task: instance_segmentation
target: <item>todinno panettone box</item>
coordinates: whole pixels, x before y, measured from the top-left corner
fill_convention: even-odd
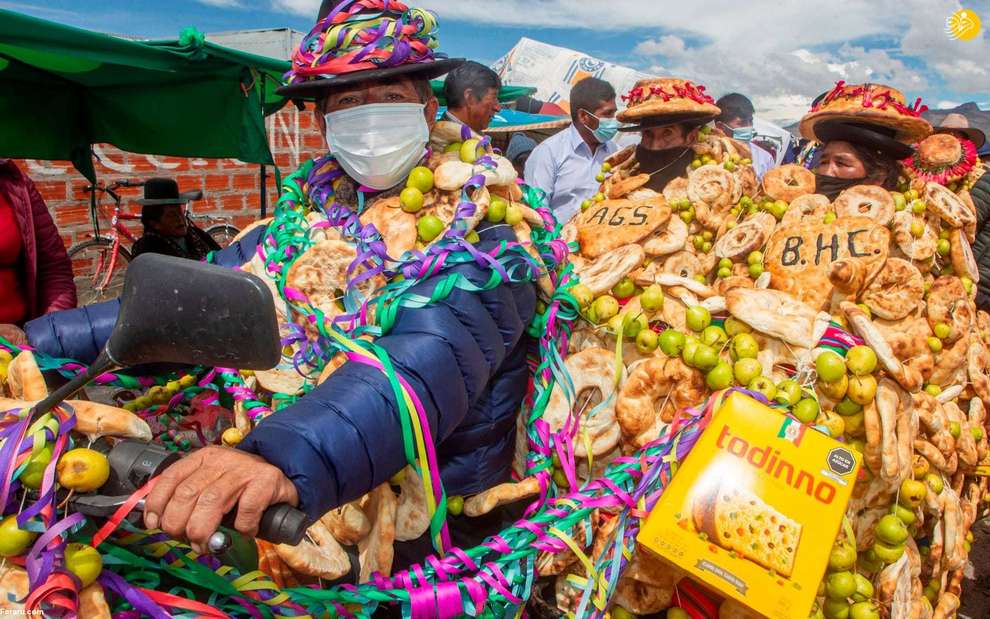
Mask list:
[[[860,466],[861,454],[841,443],[738,392],[728,395],[649,516],[638,537],[639,544],[690,572],[696,578],[768,617],[782,619],[808,616]]]

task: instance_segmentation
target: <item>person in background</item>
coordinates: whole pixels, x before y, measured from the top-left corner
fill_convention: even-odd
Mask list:
[[[572,123],[568,128],[552,136],[537,146],[530,155],[525,167],[525,183],[544,190],[548,194],[550,205],[559,221],[564,224],[579,212],[581,203],[595,195],[600,184],[595,178],[606,158],[619,149],[613,140],[620,125],[615,117],[617,109],[615,89],[605,80],[588,77],[573,86],[569,95]]]
[[[448,109],[446,114],[447,119],[468,126],[476,133],[481,133],[486,130],[495,114],[501,109],[498,97],[501,86],[500,78],[491,68],[473,61],[469,61],[451,71],[446,77],[444,83],[444,95],[447,101]]]
[[[934,126],[934,133],[944,133],[952,135],[962,141],[964,140],[972,143],[974,148],[979,152],[986,144],[986,136],[984,132],[978,128],[970,126],[967,117],[959,113],[948,113],[939,126]]]
[[[144,198],[135,201],[142,205],[141,219],[144,227],[144,235],[134,243],[131,254],[135,257],[143,253],[155,253],[197,260],[203,260],[210,251],[216,251],[221,248],[212,237],[189,221],[185,213],[188,202],[202,197],[202,192],[198,191],[180,193],[176,181],[169,178],[151,178],[144,184]]]
[[[44,200],[31,180],[10,160],[0,159],[0,336],[17,345],[24,345],[28,341],[21,328],[25,322],[54,311],[75,308],[77,301],[72,267],[64,245]]]
[[[520,132],[513,135],[507,147],[505,156],[513,165],[519,177],[523,177],[526,163],[530,155],[537,145],[537,142],[523,133]]]
[[[737,93],[730,93],[717,100],[715,104],[722,111],[715,120],[716,127],[728,137],[745,143],[750,150],[753,168],[758,178],[762,179],[763,175],[774,166],[774,157],[768,152],[752,142],[755,133],[753,125],[754,108],[750,100],[744,95]]]

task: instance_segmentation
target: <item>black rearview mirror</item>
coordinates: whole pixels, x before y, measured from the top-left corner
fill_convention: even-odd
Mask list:
[[[278,330],[273,300],[266,286],[257,277],[241,271],[189,260],[154,254],[143,254],[128,265],[120,313],[105,350],[111,361],[120,366],[165,362],[251,369],[268,369],[277,364],[280,355]]]
[[[274,367],[280,358],[280,343],[274,302],[264,282],[249,273],[190,260],[155,254],[143,254],[128,265],[119,315],[109,340],[100,355],[87,371],[60,388],[36,405],[34,412],[39,415],[73,394],[98,375],[109,370],[147,363],[175,363],[261,370]]]

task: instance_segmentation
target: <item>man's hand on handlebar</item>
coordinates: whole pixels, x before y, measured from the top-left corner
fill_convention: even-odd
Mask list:
[[[299,504],[296,487],[281,471],[258,456],[231,448],[210,446],[196,451],[171,466],[160,475],[153,490],[146,499],[144,520],[147,528],[159,528],[177,539],[188,539],[197,552],[203,552],[210,537],[218,529],[225,513],[237,509],[235,530],[252,537],[256,535],[262,514],[267,507],[279,503]]]

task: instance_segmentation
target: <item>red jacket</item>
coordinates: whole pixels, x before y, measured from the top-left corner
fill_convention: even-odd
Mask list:
[[[0,160],[0,189],[12,206],[22,236],[25,296],[28,308],[27,320],[58,310],[74,308],[77,303],[76,293],[71,264],[64,245],[44,200],[31,180],[10,160]]]

